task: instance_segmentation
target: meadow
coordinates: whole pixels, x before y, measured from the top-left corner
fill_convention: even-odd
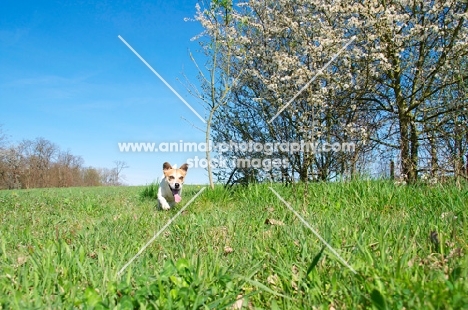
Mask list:
[[[155,186],[70,188],[0,191],[0,309],[135,309],[352,309],[468,309],[467,209],[468,205],[468,187],[451,185],[423,185],[401,186],[385,181],[356,181],[347,183],[314,183],[306,185],[254,185],[243,187],[206,189],[119,277],[117,273],[202,187],[185,185],[182,203],[169,211],[156,210]],[[279,193],[347,262],[357,273],[346,266],[278,199],[269,186]]]

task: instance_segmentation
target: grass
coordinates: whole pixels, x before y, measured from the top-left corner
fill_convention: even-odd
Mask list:
[[[288,187],[272,186],[357,271],[357,276],[338,260],[265,185],[224,189],[206,190],[127,268],[120,278],[115,275],[163,225],[192,197],[200,190],[200,186],[185,186],[183,203],[167,212],[156,210],[156,186],[47,189],[0,191],[0,309],[65,308],[96,308],[217,309],[230,308],[241,297],[245,309],[368,309],[468,309],[467,215],[468,190],[452,186],[396,186],[390,182],[357,181],[352,183],[316,184]]]

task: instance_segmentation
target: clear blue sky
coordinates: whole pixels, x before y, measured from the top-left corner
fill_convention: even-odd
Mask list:
[[[201,153],[120,153],[117,142],[204,142],[204,134],[185,121],[182,117],[203,129],[203,123],[118,39],[119,34],[204,117],[203,107],[188,93],[184,84],[179,81],[185,73],[192,82],[197,82],[195,68],[188,55],[188,51],[197,52],[198,44],[189,40],[203,30],[197,22],[185,22],[184,17],[194,17],[196,1],[27,1],[7,1],[2,2],[0,13],[0,123],[12,143],[42,137],[58,145],[61,150],[70,150],[72,154],[82,156],[86,166],[113,168],[115,160],[125,161],[130,167],[124,171],[127,184],[136,185],[149,183],[160,177],[163,162],[168,161],[179,165]],[[205,183],[207,179],[204,169],[198,168],[191,171],[186,180],[190,183]]]

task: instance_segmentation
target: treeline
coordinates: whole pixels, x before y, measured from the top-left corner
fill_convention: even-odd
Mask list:
[[[34,188],[57,187],[103,186],[104,185],[122,185],[121,178],[121,171],[128,166],[123,162],[117,161],[114,168],[102,168],[88,167],[84,165],[84,160],[79,156],[71,154],[70,151],[63,151],[55,144],[43,138],[37,138],[33,140],[24,140],[15,145],[7,145],[5,141],[5,136],[0,134],[0,189],[17,189]]]

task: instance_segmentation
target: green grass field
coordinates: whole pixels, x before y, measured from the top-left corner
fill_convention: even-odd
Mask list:
[[[273,193],[267,185],[256,185],[229,190],[219,187],[213,191],[206,190],[117,278],[117,272],[200,190],[200,186],[185,186],[182,204],[169,211],[156,211],[153,187],[117,187],[42,189],[10,191],[0,191],[0,309],[77,308],[240,309],[240,302],[247,309],[453,309],[468,308],[467,208],[468,204],[468,187],[443,186],[399,186],[386,182],[357,181],[350,183],[313,184],[288,187],[273,185],[274,189],[356,270],[356,275],[338,259]]]

